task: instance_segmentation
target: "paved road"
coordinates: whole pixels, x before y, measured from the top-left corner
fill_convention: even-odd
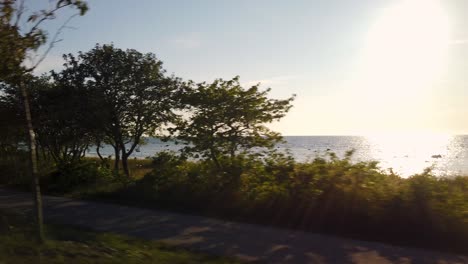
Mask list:
[[[468,257],[415,249],[403,248],[377,243],[353,240],[304,232],[294,231],[240,223],[228,222],[204,217],[135,208],[87,201],[75,200],[60,197],[44,196],[44,209],[47,223],[55,223],[77,225],[95,230],[119,233],[143,238],[163,241],[167,243],[213,254],[235,256],[244,260],[271,263],[357,263],[362,264],[375,263],[379,264],[396,263],[406,264],[413,263],[468,263]],[[7,190],[0,188],[0,209],[12,209],[24,212],[32,210],[31,194]]]

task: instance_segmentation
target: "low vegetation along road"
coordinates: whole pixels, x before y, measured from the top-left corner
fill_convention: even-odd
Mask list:
[[[53,223],[80,226],[94,230],[118,233],[142,238],[162,241],[166,243],[212,254],[234,256],[247,261],[256,261],[270,263],[423,263],[468,263],[468,257],[415,249],[397,247],[378,243],[360,241],[296,231],[280,229],[248,224],[229,222],[203,217],[136,208],[56,197],[44,196],[44,209],[47,223]],[[8,209],[26,213],[32,209],[32,200],[30,194],[0,189],[0,209]]]

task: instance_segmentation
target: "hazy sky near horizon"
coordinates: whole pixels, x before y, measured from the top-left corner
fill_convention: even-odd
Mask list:
[[[89,50],[97,43],[104,44],[111,43],[120,48],[131,48],[144,52],[152,52],[163,61],[167,71],[187,80],[211,82],[215,78],[232,78],[238,74],[245,85],[261,82],[265,88],[272,87],[271,97],[284,98],[297,93],[292,111],[281,121],[270,126],[285,135],[365,134],[377,132],[429,132],[463,134],[468,133],[468,15],[468,0],[293,0],[289,1],[253,0],[224,1],[216,0],[168,0],[164,1],[146,0],[89,0],[89,13],[82,17],[75,17],[70,24],[75,28],[64,31],[62,39],[39,68],[38,72],[61,68],[63,54]],[[46,29],[52,32],[69,13],[62,13],[57,21],[49,23]],[[38,2],[29,0],[31,9],[38,7]]]

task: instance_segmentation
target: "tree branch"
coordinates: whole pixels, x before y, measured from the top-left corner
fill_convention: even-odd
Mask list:
[[[70,16],[55,33],[54,36],[49,44],[48,48],[46,50],[42,55],[40,58],[28,71],[32,71],[36,68],[37,68],[40,63],[45,59],[56,43],[57,43],[63,40],[60,39],[59,41],[58,38],[64,29],[67,28],[67,25],[72,19],[78,15],[79,14],[75,14],[71,16]]]
[[[19,23],[24,12],[24,0],[20,0],[20,2],[19,6],[17,10],[17,14],[15,23],[14,24],[15,28],[18,28]]]
[[[40,19],[36,22],[36,23],[29,31],[26,35],[28,36],[34,33],[38,28],[41,24],[43,22],[46,20],[50,19],[50,17],[52,17],[54,13],[62,8],[72,5],[72,3],[67,3],[69,4],[60,5],[53,9],[49,11],[45,11],[45,15]]]

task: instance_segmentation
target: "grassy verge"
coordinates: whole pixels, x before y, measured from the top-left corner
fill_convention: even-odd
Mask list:
[[[141,178],[148,173],[152,171],[153,167],[151,163],[152,159],[138,159],[134,158],[128,160],[128,167],[131,175],[133,179],[139,179]],[[85,160],[92,161],[92,162],[101,163],[100,159],[96,157],[86,157]],[[114,164],[114,160],[105,159],[105,163],[109,168],[113,168]]]
[[[157,242],[138,239],[107,233],[97,233],[84,230],[61,226],[51,225],[46,226],[48,241],[44,244],[40,245],[33,240],[34,233],[31,225],[27,218],[2,211],[0,215],[0,263],[11,264],[21,263],[25,264],[34,263],[105,263],[210,263],[239,263],[234,260],[226,258],[208,256],[166,246]]]
[[[375,162],[351,162],[351,152],[342,159],[331,153],[327,159],[319,158],[303,163],[298,163],[287,157],[270,157],[262,162],[257,159],[241,159],[219,171],[208,161],[187,161],[170,154],[160,153],[151,160],[131,160],[132,179],[117,177],[95,160],[87,158],[82,166],[69,168],[54,178],[54,173],[41,179],[44,192],[48,194],[109,202],[126,205],[176,211],[225,219],[336,235],[358,239],[383,242],[401,246],[419,247],[468,254],[468,176],[436,177],[428,170],[405,179],[391,172],[381,170]]]

